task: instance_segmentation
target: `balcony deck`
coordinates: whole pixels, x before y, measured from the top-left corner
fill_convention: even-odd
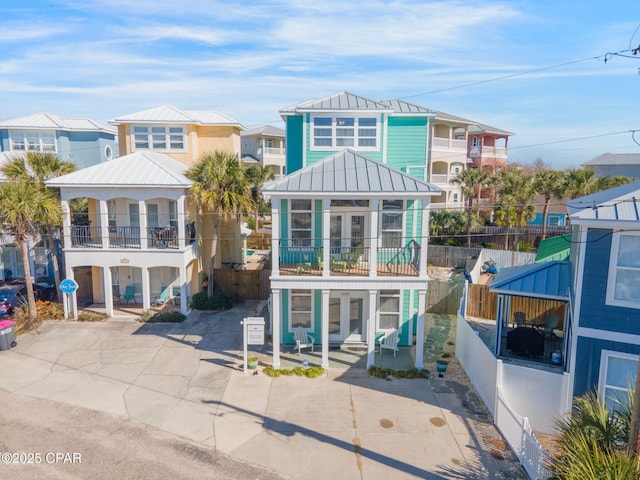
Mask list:
[[[281,276],[310,276],[319,277],[323,275],[323,269],[316,265],[304,263],[281,265],[279,271]],[[418,273],[412,265],[391,265],[379,264],[377,266],[376,273],[378,277],[417,277]],[[330,268],[330,276],[338,276],[340,277],[349,276],[370,277],[370,270],[368,264],[358,264],[354,265],[335,265]]]

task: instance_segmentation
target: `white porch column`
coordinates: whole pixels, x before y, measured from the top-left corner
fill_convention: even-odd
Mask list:
[[[150,283],[150,275],[148,267],[141,267],[142,287],[142,296],[143,310],[149,310],[151,302]]]
[[[272,204],[272,253],[271,257],[272,267],[272,271],[271,275],[275,277],[279,277],[280,245],[280,198],[272,198],[271,202]],[[279,357],[278,359],[278,365],[279,363]],[[280,368],[274,366],[274,368]]]
[[[105,310],[107,315],[113,316],[114,312],[113,307],[113,301],[112,278],[111,271],[109,267],[105,266],[106,267],[102,267],[103,273],[103,284],[104,292]]]
[[[186,235],[186,227],[187,217],[185,214],[185,210],[186,196],[182,194],[176,203],[177,207],[178,231],[178,246],[179,250],[185,250],[187,242]],[[182,273],[181,271],[181,279],[182,277]]]
[[[418,310],[416,332],[416,368],[419,370],[423,370],[424,356],[425,330],[425,317],[426,295],[426,290],[418,290]]]
[[[72,224],[71,223],[71,216],[69,202],[66,200],[62,200],[61,202],[63,229],[62,236],[63,234],[63,243],[64,247],[69,248],[72,246],[71,235]]]
[[[180,310],[183,315],[187,315],[188,311],[188,301],[187,286],[188,280],[187,273],[187,269],[184,264],[179,267],[180,291]]]
[[[77,291],[70,295],[63,294],[63,304],[65,312],[65,318],[69,318],[69,314],[76,321],[78,317],[77,298]],[[65,278],[75,280],[72,268],[68,267],[67,266]],[[71,310],[69,313],[69,309]]]
[[[100,221],[101,240],[103,249],[109,248],[109,228],[108,205],[106,200],[100,200],[98,204],[99,215]]]
[[[377,255],[379,235],[379,229],[378,225],[379,221],[379,199],[376,198],[371,200],[371,212],[370,239],[369,269],[370,267],[369,276],[372,277],[377,277]]]
[[[369,290],[369,311],[367,329],[367,370],[375,364],[375,347],[376,327],[377,305],[377,298],[378,290]]]
[[[427,253],[428,249],[429,227],[430,204],[430,200],[426,199],[422,199],[422,218],[420,242],[419,241],[421,247],[419,261],[419,276],[426,278],[427,276]]]
[[[273,368],[277,369],[280,368],[280,355],[281,333],[281,329],[282,315],[281,311],[282,305],[282,289],[272,289],[272,317],[273,321],[271,326],[272,332],[272,340]]]
[[[322,290],[322,300],[321,331],[322,355],[321,366],[327,371],[329,367],[328,355],[329,349],[329,302],[330,290]]]
[[[323,199],[322,222],[322,228],[323,266],[322,276],[330,276],[330,263],[331,259],[330,244],[330,232],[331,214],[330,209],[331,199]],[[323,314],[329,310],[323,310]],[[328,302],[327,307],[328,309]]]
[[[139,218],[140,240],[140,245],[142,250],[148,249],[148,231],[147,227],[148,223],[147,208],[146,202],[143,200],[138,201],[139,207]]]

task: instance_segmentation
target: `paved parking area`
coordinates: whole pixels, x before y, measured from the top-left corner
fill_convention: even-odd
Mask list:
[[[46,322],[38,332],[20,336],[17,347],[0,353],[0,389],[117,415],[184,438],[201,445],[297,479],[361,479],[525,478],[507,450],[486,441],[496,437],[489,419],[471,416],[459,392],[443,379],[417,380],[388,380],[369,377],[362,368],[331,368],[329,375],[315,379],[242,374],[241,318],[257,314],[258,303],[246,303],[227,312],[212,314],[194,311],[184,323],[146,325],[114,319],[101,323]]]

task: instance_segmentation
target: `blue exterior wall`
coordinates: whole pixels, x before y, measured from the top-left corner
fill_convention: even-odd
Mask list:
[[[10,150],[9,139],[8,130],[0,130],[0,146],[1,150],[0,151],[8,151]]]
[[[553,223],[553,225],[564,226],[566,225],[566,215],[561,213],[548,213],[547,218],[547,225],[552,225],[551,219],[557,219],[557,223]],[[534,219],[526,223],[529,225],[542,225],[542,220],[543,216],[542,212],[537,212]]]
[[[583,274],[583,282],[579,320],[579,326],[583,327],[603,330],[611,332],[619,332],[633,334],[640,334],[640,324],[638,320],[638,310],[622,307],[605,305],[607,283],[608,277],[612,229],[597,229],[589,228],[587,238],[584,248],[585,268]]]
[[[574,385],[573,396],[579,396],[589,391],[595,391],[597,388],[602,350],[608,350],[633,354],[640,354],[640,345],[583,337],[579,337],[577,342],[576,359],[576,366],[574,378]]]
[[[286,171],[288,175],[302,168],[303,146],[303,120],[302,116],[288,116],[286,119],[286,140],[287,144],[286,153]]]

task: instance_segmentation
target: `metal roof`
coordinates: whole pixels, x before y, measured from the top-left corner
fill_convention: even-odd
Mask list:
[[[579,224],[583,221],[621,221],[636,222],[640,221],[640,181],[636,181],[589,195],[572,200],[567,203],[567,210],[569,213],[572,224]]]
[[[549,238],[542,240],[539,245],[536,254],[535,261],[536,263],[550,261],[552,260],[565,261],[569,259],[570,254],[572,235],[570,234]]]
[[[570,271],[570,263],[565,261],[548,261],[550,262],[537,263],[521,266],[505,268],[501,269],[493,280],[489,290],[496,293],[518,296],[569,301]]]
[[[379,100],[379,102],[388,106],[392,108],[395,114],[414,114],[431,116],[435,116],[436,112],[427,108],[397,99],[391,99],[387,100]]]
[[[401,196],[409,193],[419,197],[433,196],[441,191],[438,187],[392,168],[349,149],[345,149],[322,160],[286,176],[263,187],[263,191],[270,194],[281,193],[309,193],[330,195],[336,193],[395,194]]]
[[[583,166],[599,166],[622,165],[640,165],[640,154],[618,154],[604,153],[588,161],[581,164]]]
[[[295,114],[297,113],[319,111],[338,111],[342,110],[349,111],[355,111],[359,110],[366,111],[384,111],[391,112],[392,110],[389,106],[377,101],[345,91],[343,91],[318,99],[313,99],[284,108],[279,111],[283,115]]]
[[[181,110],[170,105],[164,105],[158,107],[118,117],[108,122],[115,125],[134,123],[166,123],[193,124],[205,126],[235,126],[243,130],[246,128],[237,121],[219,112],[213,111],[203,111]]]
[[[260,135],[278,137],[285,137],[285,130],[269,125],[265,125],[265,126],[258,128],[250,130],[245,131],[241,133],[241,136],[246,137],[244,136]]]
[[[440,111],[436,111],[435,119],[440,120],[461,123],[469,125],[469,133],[495,133],[503,135],[515,135],[514,133],[494,127],[461,117]]]
[[[54,114],[45,112],[34,114],[16,118],[0,121],[0,129],[28,129],[51,130],[78,131],[96,131],[115,135],[115,129],[109,125],[86,118],[64,118]]]
[[[79,170],[75,172],[52,179],[46,182],[48,186],[69,188],[76,187],[128,187],[151,188],[161,187],[188,188],[194,183],[184,175],[189,167],[166,155],[155,152],[146,151],[144,152],[137,152]]]

